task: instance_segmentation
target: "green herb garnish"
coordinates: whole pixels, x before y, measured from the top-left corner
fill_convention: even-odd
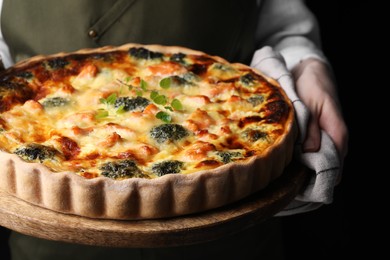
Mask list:
[[[141,78],[140,87],[143,91],[147,91],[147,86],[148,86],[147,82],[142,79]]]
[[[95,116],[96,119],[100,119],[105,118],[109,116],[109,112],[107,110],[103,109],[99,109],[98,108],[97,113]]]
[[[156,118],[160,119],[161,120],[166,123],[170,123],[172,120],[172,119],[171,115],[166,112],[162,111],[161,111],[156,114]]]
[[[144,96],[143,95],[143,91],[138,89],[136,91],[136,95],[140,97]]]
[[[160,95],[160,94],[156,96],[155,96],[153,100],[153,102],[154,102],[159,105],[165,105],[168,101],[167,97],[164,95]]]
[[[106,109],[101,109],[103,108],[98,109],[97,113],[95,116],[96,119],[101,119],[109,116],[109,107],[110,105],[114,105],[117,98],[117,94],[115,93],[113,93],[106,98],[100,98],[100,100],[99,100],[101,104],[105,104],[106,105]]]
[[[181,100],[179,100],[175,98],[175,99],[172,100],[171,105],[173,109],[178,110],[182,110],[183,108],[182,103],[179,101]]]
[[[156,91],[152,91],[150,94],[150,98],[153,100],[160,94]]]
[[[117,98],[117,94],[115,93],[112,94],[106,98],[101,98],[100,101],[102,104],[106,104],[107,106],[109,105],[113,105],[115,102]]]
[[[161,88],[166,89],[170,88],[171,84],[171,77],[165,77],[167,78],[163,78],[160,82],[159,84]]]
[[[116,111],[117,114],[122,114],[126,112],[125,108],[124,110],[125,106],[123,103],[122,105],[120,105]]]

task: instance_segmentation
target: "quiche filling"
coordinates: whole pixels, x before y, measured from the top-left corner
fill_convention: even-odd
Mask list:
[[[132,47],[127,51],[116,50],[103,53],[75,54],[34,63],[0,79],[0,149],[17,155],[27,162],[40,162],[55,172],[70,171],[87,178],[102,176],[119,180],[129,178],[155,178],[168,174],[185,174],[218,167],[228,163],[241,161],[264,154],[286,131],[288,116],[291,108],[278,87],[248,67],[228,63],[207,55],[155,52],[142,47]]]

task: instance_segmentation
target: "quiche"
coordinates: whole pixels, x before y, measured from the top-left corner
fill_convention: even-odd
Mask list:
[[[28,202],[55,211],[95,218],[122,219],[145,219],[169,217],[193,213],[222,206],[245,197],[264,188],[282,173],[287,164],[291,161],[296,133],[293,107],[282,89],[276,81],[243,64],[230,63],[222,58],[186,48],[170,46],[128,44],[121,46],[109,46],[93,49],[84,49],[76,52],[34,57],[24,61],[0,73],[0,189]]]

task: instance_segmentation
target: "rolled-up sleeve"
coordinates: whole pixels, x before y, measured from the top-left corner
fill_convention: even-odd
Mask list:
[[[6,68],[12,65],[13,63],[8,46],[5,41],[2,34],[1,29],[1,17],[3,2],[3,0],[0,0],[0,60],[4,66]]]
[[[287,65],[288,69],[292,69],[296,64],[305,59],[310,58],[317,58],[326,62],[326,58],[321,50],[319,31],[317,20],[305,4],[303,0],[265,0],[259,2],[259,16],[256,34],[256,45],[260,48],[267,45],[272,47],[283,55]]]

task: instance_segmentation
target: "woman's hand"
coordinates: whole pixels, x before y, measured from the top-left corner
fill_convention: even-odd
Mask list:
[[[303,144],[303,152],[316,152],[320,147],[321,138],[320,135],[320,129],[324,130],[333,140],[342,159],[346,156],[348,148],[348,131],[342,115],[340,106],[333,78],[326,64],[316,59],[307,59],[297,65],[292,71],[296,84],[297,94],[310,111],[310,117],[308,125],[307,134]]]

